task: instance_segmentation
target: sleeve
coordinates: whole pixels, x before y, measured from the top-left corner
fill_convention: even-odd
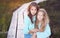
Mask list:
[[[37,38],[41,38],[39,37],[43,38],[46,38],[50,36],[51,34],[51,32],[49,24],[47,24],[47,25],[44,32],[37,32]]]
[[[34,24],[30,24],[29,26],[29,30],[35,29],[34,28]]]
[[[24,26],[25,24],[24,30],[23,30],[25,34],[28,34],[29,30],[29,28],[30,24],[31,24],[29,19],[28,16],[25,16],[24,19]]]
[[[24,19],[25,28],[23,29],[25,29],[24,33],[26,30],[26,33],[30,32],[28,31],[31,30],[35,27],[34,26],[31,22],[31,20],[27,17],[29,16],[25,16]]]
[[[44,32],[47,38],[48,37],[51,35],[51,30],[49,25],[48,23],[45,29],[46,29]]]

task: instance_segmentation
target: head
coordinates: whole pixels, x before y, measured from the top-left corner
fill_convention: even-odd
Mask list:
[[[47,13],[45,9],[39,9],[37,15],[37,17],[36,17],[38,21],[43,22],[41,21],[46,21],[46,23],[49,23],[49,18]]]
[[[45,16],[44,15],[43,11],[38,11],[37,18],[38,21],[42,21]]]
[[[37,12],[39,8],[38,4],[34,2],[33,2],[29,5],[28,10],[29,14],[33,15],[34,16]]]
[[[49,23],[49,20],[48,15],[46,11],[47,10],[41,9],[39,9],[36,19],[36,25],[38,25],[38,22],[41,23],[42,29],[43,31],[47,23]]]
[[[29,11],[28,15],[30,18],[32,23],[32,17],[37,14],[37,13],[39,9],[39,7],[37,3],[33,2],[29,5],[28,9],[28,13]]]

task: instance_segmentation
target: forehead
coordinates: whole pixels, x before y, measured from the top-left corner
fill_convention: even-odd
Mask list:
[[[31,9],[36,9],[36,6],[31,6]]]
[[[39,11],[38,14],[41,15],[44,13],[41,11]]]

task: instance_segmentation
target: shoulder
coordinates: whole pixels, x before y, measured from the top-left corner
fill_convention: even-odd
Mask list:
[[[49,23],[47,23],[46,26],[49,26]]]

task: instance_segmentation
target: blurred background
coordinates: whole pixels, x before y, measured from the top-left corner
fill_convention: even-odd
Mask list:
[[[7,32],[9,28],[12,16],[13,12],[14,11],[19,8],[22,4],[32,1],[33,0],[0,0],[0,38],[6,38],[7,36]],[[50,18],[50,25],[52,34],[51,34],[50,38],[60,38],[60,0],[47,0],[47,1],[39,3],[40,7],[46,9],[46,11],[47,11]]]

